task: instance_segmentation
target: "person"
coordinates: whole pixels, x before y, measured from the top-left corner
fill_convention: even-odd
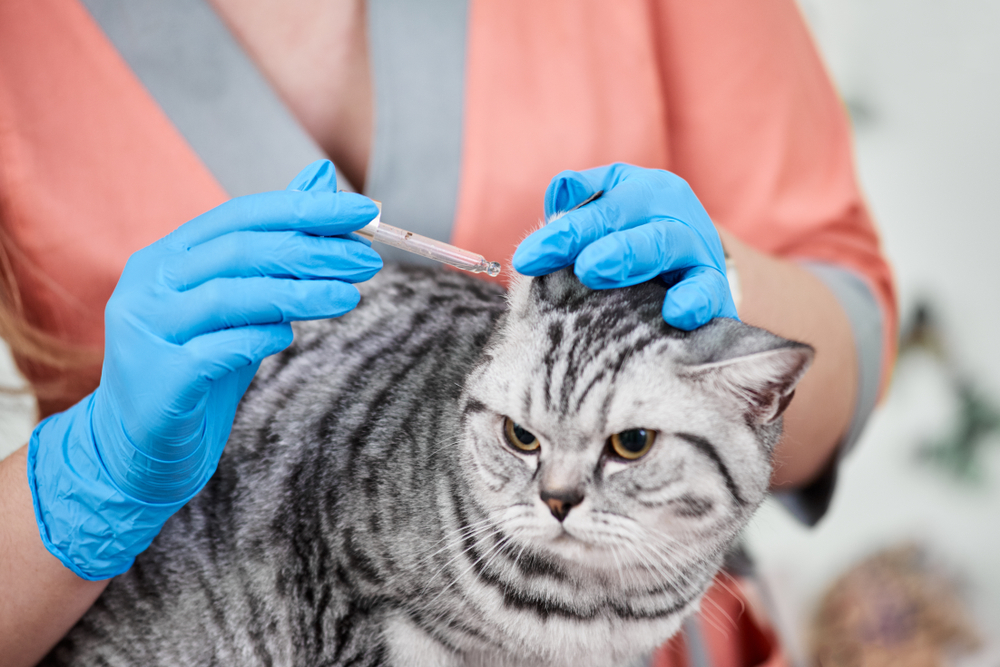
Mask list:
[[[584,283],[599,289],[664,274],[675,282],[664,304],[664,319],[689,329],[714,316],[733,316],[815,346],[818,355],[786,415],[786,434],[775,454],[774,488],[805,521],[816,521],[830,498],[838,458],[855,439],[890,369],[897,323],[891,274],[854,178],[848,124],[792,0],[622,3],[614,8],[574,1],[488,3],[296,2],[213,0],[214,9],[305,130],[352,184],[399,216],[392,222],[490,256],[513,253],[513,268],[534,275],[572,264]],[[182,112],[169,117],[171,87],[136,78],[150,54],[125,60],[111,43],[115,24],[94,22],[114,4],[44,1],[0,4],[0,211],[8,310],[26,333],[15,350],[19,364],[37,389],[43,420],[27,446],[0,463],[0,651],[11,664],[33,664],[67,631],[183,501],[193,496],[215,468],[235,407],[261,358],[290,343],[289,321],[343,314],[357,297],[349,283],[369,277],[381,264],[371,248],[343,236],[375,215],[365,197],[337,191],[327,162],[314,165],[283,190],[228,199],[243,181],[220,165],[242,162],[222,159]],[[600,189],[605,196],[519,242],[542,215],[577,204]],[[742,299],[737,309],[727,285],[727,258],[740,277]],[[204,91],[209,63],[200,57],[193,90]],[[90,363],[74,350],[104,350],[102,364]]]

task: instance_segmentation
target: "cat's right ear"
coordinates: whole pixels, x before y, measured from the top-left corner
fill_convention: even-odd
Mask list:
[[[788,406],[794,394],[795,388],[813,360],[814,352],[812,346],[788,341],[787,345],[778,348],[721,361],[691,366],[682,371],[681,375],[709,385],[715,391],[733,396],[747,405],[749,416],[758,424],[767,424],[778,418]]]

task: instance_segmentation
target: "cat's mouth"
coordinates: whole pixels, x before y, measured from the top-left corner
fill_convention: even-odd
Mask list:
[[[577,543],[581,543],[587,546],[587,543],[571,533],[563,526],[561,528],[561,532],[552,539],[553,543],[564,543],[568,542]]]
[[[562,561],[573,566],[601,576],[611,572],[618,572],[623,566],[623,555],[610,545],[605,543],[574,534],[563,527],[559,534],[549,539],[546,548],[548,552]]]
[[[560,551],[565,550],[576,553],[589,555],[596,551],[604,551],[603,546],[584,536],[573,532],[564,525],[562,525],[558,534],[550,539],[550,545]]]

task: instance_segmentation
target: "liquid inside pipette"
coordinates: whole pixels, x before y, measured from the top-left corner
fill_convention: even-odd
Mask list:
[[[487,261],[483,256],[464,249],[380,222],[381,204],[376,201],[380,216],[355,233],[372,241],[376,241],[464,270],[476,273],[486,273],[492,277],[497,276],[502,270],[499,262]]]

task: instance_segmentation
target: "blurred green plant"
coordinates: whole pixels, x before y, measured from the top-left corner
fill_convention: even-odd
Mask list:
[[[913,316],[900,341],[900,358],[918,352],[929,354],[941,365],[951,389],[955,395],[958,405],[954,418],[943,434],[921,443],[917,450],[918,459],[935,465],[959,481],[975,484],[983,484],[987,482],[981,463],[983,449],[991,442],[1000,441],[1000,420],[1000,411],[994,399],[977,385],[973,378],[961,370],[948,350],[942,329],[929,304],[923,301],[918,303]]]

